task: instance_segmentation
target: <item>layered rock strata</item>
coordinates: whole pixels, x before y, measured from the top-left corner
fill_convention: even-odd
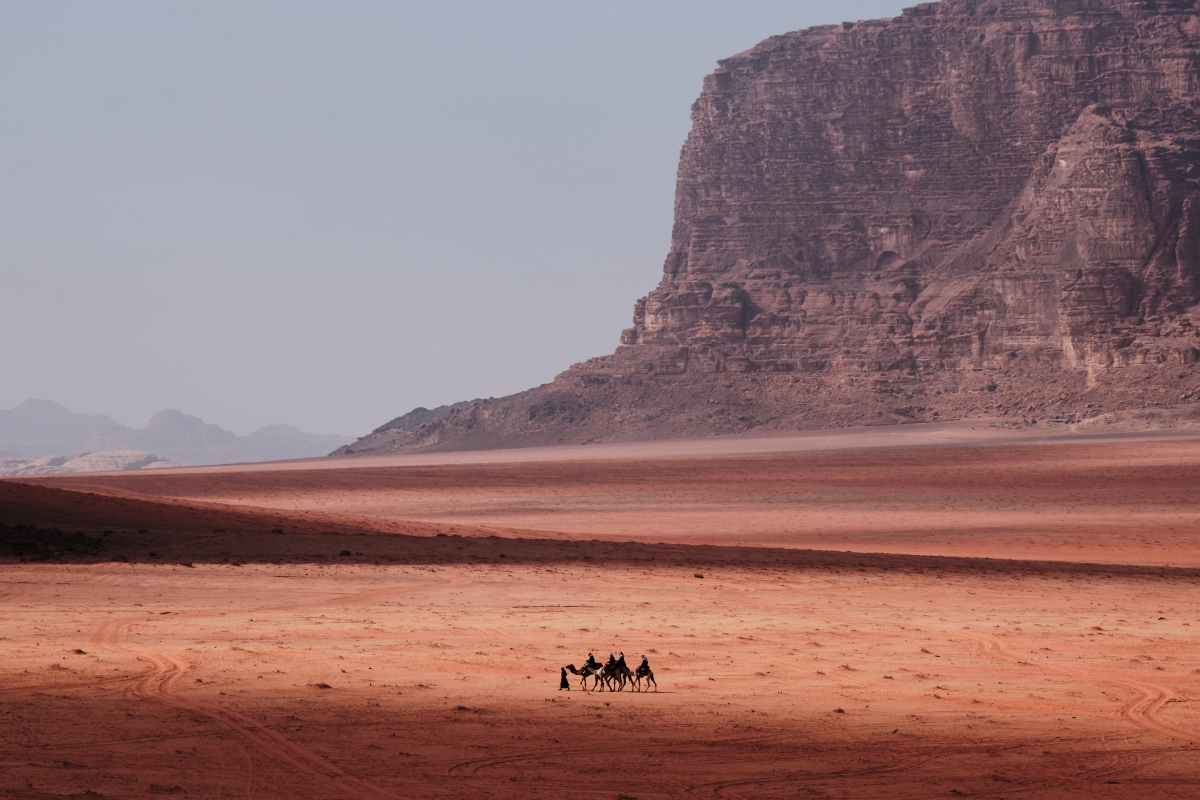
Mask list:
[[[386,443],[375,434],[348,449],[478,446],[731,431],[759,427],[807,427],[979,413],[1112,412],[1188,401],[1200,351],[1200,16],[1193,0],[948,0],[909,8],[898,18],[821,27],[778,36],[723,62],[705,81],[679,165],[672,244],[660,285],[635,305],[634,319],[615,354],[575,365],[551,384],[512,397],[477,403]],[[749,395],[755,410],[727,426],[695,411],[720,406],[723,420]],[[896,405],[898,395],[921,401]]]

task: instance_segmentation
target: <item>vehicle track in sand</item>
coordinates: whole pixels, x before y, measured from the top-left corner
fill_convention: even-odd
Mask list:
[[[1122,718],[1134,725],[1156,734],[1193,744],[1200,744],[1200,732],[1187,729],[1162,720],[1157,714],[1175,695],[1173,690],[1156,684],[1089,671],[1041,663],[1035,666],[1067,676],[1092,682],[1115,684],[1139,695],[1122,706],[1120,714]],[[956,635],[973,641],[978,647],[981,655],[1023,664],[1033,664],[1009,652],[1005,644],[990,636],[969,631],[945,631],[952,636]]]
[[[763,775],[734,780],[719,781],[696,785],[686,790],[688,794],[707,789],[714,796],[723,798],[740,796],[757,797],[769,787],[778,786],[795,787],[797,783],[804,784],[840,783],[844,786],[846,781],[865,779],[865,783],[856,783],[854,790],[859,798],[869,796],[860,793],[875,785],[872,779],[881,778],[922,766],[934,757],[930,754],[901,753],[893,749],[886,749],[878,755],[891,759],[884,763],[876,764],[861,768],[832,769],[824,772],[806,770],[788,771],[782,775]],[[877,796],[892,798],[906,796],[895,794],[895,788],[882,783],[879,787],[883,793]],[[741,795],[738,790],[746,790],[751,794]],[[920,797],[928,797],[927,792]]]
[[[91,643],[111,652],[134,656],[151,664],[151,671],[137,680],[134,689],[139,696],[207,717],[247,740],[261,751],[290,765],[294,770],[326,783],[338,792],[363,800],[382,798],[398,800],[399,795],[348,774],[319,755],[262,726],[259,722],[232,711],[185,699],[177,693],[175,684],[188,667],[187,663],[173,656],[132,648],[125,644],[131,622],[114,620],[101,623],[91,631]],[[251,796],[253,781],[253,762],[247,753],[247,797]]]
[[[124,675],[120,676],[108,676],[72,683],[37,684],[0,687],[0,698],[36,693],[45,693],[83,689],[89,689],[96,686],[129,682],[135,680],[136,676]]]

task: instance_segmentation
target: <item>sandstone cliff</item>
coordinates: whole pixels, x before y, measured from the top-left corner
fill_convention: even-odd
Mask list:
[[[895,19],[822,27],[778,36],[726,61],[705,81],[679,165],[673,237],[661,284],[638,304],[615,354],[576,365],[549,384],[509,398],[474,403],[413,431],[378,432],[345,449],[458,448],[943,418],[972,414],[1097,417],[1176,405],[1196,399],[1200,334],[1200,12],[1194,0],[950,0],[916,6]]]

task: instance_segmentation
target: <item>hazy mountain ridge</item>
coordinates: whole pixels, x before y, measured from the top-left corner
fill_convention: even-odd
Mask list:
[[[20,458],[28,458],[75,453],[83,450],[92,437],[104,429],[122,427],[112,418],[102,414],[92,415],[75,413],[55,402],[41,399],[30,399],[11,409],[0,410],[0,454]]]
[[[0,411],[0,454],[21,460],[38,459],[49,456],[66,457],[71,454],[98,456],[103,453],[134,451],[147,456],[152,454],[166,461],[199,465],[222,463],[281,460],[322,456],[352,441],[352,437],[308,433],[290,425],[270,425],[243,436],[177,410],[163,410],[156,413],[145,427],[136,429],[119,424],[106,415],[77,414],[59,404],[46,400],[29,400],[12,409]],[[129,467],[114,466],[105,468],[124,469]]]

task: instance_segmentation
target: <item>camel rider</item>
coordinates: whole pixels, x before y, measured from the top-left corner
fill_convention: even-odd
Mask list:
[[[625,662],[625,657],[623,652],[624,651],[620,652],[616,662],[618,667],[624,670],[628,670]]]
[[[606,670],[611,670],[615,665],[617,663],[614,654],[610,652],[608,660],[606,664]]]
[[[595,658],[593,653],[589,651],[587,660],[585,666],[595,670],[599,670],[599,665]]]
[[[650,669],[646,655],[642,654],[642,659],[641,663],[638,668],[638,672],[642,673]]]

